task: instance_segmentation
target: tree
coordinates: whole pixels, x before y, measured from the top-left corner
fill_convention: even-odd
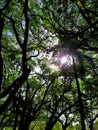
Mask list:
[[[98,55],[98,47],[97,43],[98,29],[98,22],[97,18],[98,14],[96,1],[66,0],[59,0],[45,1],[47,0],[37,1],[19,0],[13,1],[10,0],[6,1],[0,1],[0,23],[1,27],[0,34],[0,111],[1,127],[2,129],[10,123],[14,130],[18,127],[18,129],[29,129],[30,124],[36,120],[41,120],[44,116],[46,120],[44,122],[46,126],[46,130],[51,126],[51,130],[56,122],[60,121],[62,114],[66,116],[72,111],[73,116],[75,114],[77,118],[72,119],[73,122],[81,122],[82,130],[86,130],[86,127],[90,127],[92,130],[94,122],[98,115],[97,108],[94,104],[97,104],[97,94],[95,94],[97,90],[98,82],[98,67],[97,63]],[[69,62],[61,62],[62,57],[66,57]],[[57,66],[57,70],[51,67],[51,65]],[[73,125],[68,118],[68,125]],[[51,114],[47,118],[47,110]],[[91,117],[92,112],[95,116]],[[66,98],[67,102],[64,100]]]
[[[70,53],[76,57],[78,61],[76,63],[74,62],[73,61],[74,66],[76,83],[77,86],[78,98],[80,110],[81,122],[82,128],[83,130],[86,129],[85,122],[85,118],[84,111],[85,111],[82,99],[83,98],[79,83],[78,78],[79,78],[84,81],[87,80],[88,73],[87,75],[86,71],[90,72],[96,77],[94,82],[92,84],[94,85],[97,78],[97,74],[95,71],[97,67],[93,60],[95,60],[95,58],[93,59],[89,52],[92,52],[93,55],[95,50],[95,54],[96,56],[96,51],[98,50],[96,42],[94,42],[91,37],[96,37],[95,34],[95,32],[97,36],[98,32],[96,23],[97,21],[96,19],[97,13],[94,9],[93,7],[96,7],[94,2],[86,1],[88,2],[74,1],[76,2],[71,1],[67,1],[64,3],[64,1],[51,1],[53,2],[48,2],[44,8],[46,8],[46,13],[49,14],[50,22],[50,26],[52,27],[59,38],[60,40],[59,48],[64,48],[65,46],[65,53]],[[87,62],[91,63],[90,64],[90,69],[92,70],[87,69],[87,66],[89,66]],[[94,19],[92,24],[93,13],[96,14],[96,17],[94,14]],[[68,10],[67,12],[68,6],[71,6],[70,11]],[[73,19],[73,15],[76,11],[77,12],[74,17]],[[71,24],[66,24],[66,21],[69,20],[68,22]],[[64,7],[63,4],[67,3],[66,4]],[[90,12],[90,15],[87,14]],[[64,74],[66,70],[65,71],[63,70]],[[88,81],[85,82],[89,82],[89,79]],[[46,3],[46,1],[43,2]],[[81,20],[81,22],[78,21]],[[92,40],[93,41],[93,45],[92,42]],[[94,77],[92,76],[91,76],[92,78]],[[88,5],[87,7],[85,6]],[[77,18],[78,15],[78,20]],[[69,19],[66,18],[68,17]],[[72,19],[71,17],[72,15]],[[92,33],[93,31],[93,35]],[[77,69],[78,67],[78,71]]]

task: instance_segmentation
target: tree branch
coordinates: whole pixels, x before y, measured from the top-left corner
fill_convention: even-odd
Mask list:
[[[4,7],[0,9],[0,12],[4,11],[8,6],[11,1],[12,0],[7,0],[7,1]]]
[[[16,39],[18,43],[22,50],[23,46],[19,38],[19,36],[15,25],[15,21],[11,18],[9,18],[12,23],[12,25],[15,35]]]
[[[28,39],[29,29],[29,24],[28,11],[28,0],[25,0],[23,14],[24,12],[25,22],[25,29],[24,36],[23,47],[22,52],[23,50],[22,55],[23,53],[22,58],[22,65],[24,71],[26,67],[27,69],[26,60],[26,52]]]
[[[81,13],[83,17],[86,21],[88,24],[89,26],[90,24],[90,28],[91,27],[96,31],[98,32],[98,27],[96,25],[98,22],[98,21],[97,21],[93,23],[90,21],[90,17],[85,16],[87,15],[87,12],[83,10],[80,8],[79,7],[80,13]]]
[[[16,93],[17,93],[18,90],[23,84],[27,79],[29,75],[30,71],[30,69],[26,69],[28,70],[25,70],[21,76],[16,80],[15,80],[11,86],[12,89],[11,90],[8,95],[8,97],[5,101],[0,107],[0,115],[4,112],[5,112],[6,109],[14,98]]]
[[[3,61],[1,52],[2,50],[1,42],[3,30],[4,26],[4,22],[1,18],[0,16],[0,27],[1,25],[0,34],[0,93],[1,91],[2,82],[3,74]]]

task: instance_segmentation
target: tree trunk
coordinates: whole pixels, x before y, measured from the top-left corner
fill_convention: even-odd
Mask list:
[[[16,112],[15,119],[13,130],[16,130],[17,126],[18,116]]]
[[[56,119],[52,119],[54,118],[53,115],[52,115],[46,125],[46,126],[45,130],[52,130],[54,126],[58,120],[56,117]]]
[[[62,124],[62,130],[66,130],[67,128],[67,126]]]
[[[26,116],[21,116],[20,124],[19,125],[19,129],[17,130],[29,130],[29,128],[31,121],[29,116],[24,117]]]
[[[93,130],[93,122],[90,122],[90,130]]]
[[[79,108],[80,116],[81,120],[82,130],[86,130],[85,122],[84,113],[84,109],[83,102],[81,94],[80,85],[78,80],[78,76],[76,68],[76,66],[75,61],[73,56],[73,71],[74,69],[76,83],[78,96]]]
[[[3,74],[3,65],[2,52],[1,54],[2,49],[1,42],[3,29],[4,27],[4,22],[0,17],[0,93],[1,91],[2,82]]]
[[[55,124],[54,122],[50,124],[47,124],[45,130],[52,130]]]

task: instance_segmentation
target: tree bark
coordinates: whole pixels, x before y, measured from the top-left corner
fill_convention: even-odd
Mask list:
[[[4,22],[1,18],[0,16],[0,93],[1,91],[2,82],[3,74],[3,65],[2,52],[1,54],[2,49],[1,42],[3,30],[4,26]]]
[[[18,116],[16,113],[15,118],[15,120],[13,130],[16,130],[17,126]]]
[[[22,115],[20,120],[19,129],[17,130],[29,130],[29,128],[31,121],[30,116],[28,116]]]
[[[93,130],[93,122],[91,120],[90,125],[90,130]]]
[[[75,76],[76,83],[78,96],[79,107],[79,111],[81,120],[82,130],[86,130],[85,121],[84,113],[84,109],[83,102],[81,94],[80,85],[78,80],[78,76],[75,62],[74,57],[73,58],[73,68]]]
[[[62,124],[62,130],[66,130],[68,126]]]
[[[30,69],[26,69],[24,73],[23,71],[23,74],[17,79],[12,83],[13,88],[9,93],[8,97],[5,101],[0,107],[0,115],[4,113],[2,112],[5,112],[6,109],[14,99],[15,97],[15,95],[20,87],[22,86],[27,79],[29,75],[30,71]]]
[[[57,122],[50,122],[52,123],[48,123],[46,126],[45,130],[52,130],[54,126],[56,123]]]

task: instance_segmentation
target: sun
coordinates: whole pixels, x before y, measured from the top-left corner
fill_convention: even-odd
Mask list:
[[[69,55],[65,55],[67,56],[62,56],[60,59],[61,66],[62,65],[64,65],[65,64],[69,66],[72,65],[72,57]]]
[[[61,58],[61,64],[64,64],[68,62],[68,58],[64,56]]]

